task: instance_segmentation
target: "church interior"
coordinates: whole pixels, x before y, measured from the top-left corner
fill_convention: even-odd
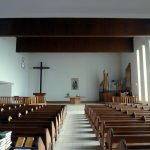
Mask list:
[[[125,0],[127,1],[114,0],[110,1],[106,0],[97,1],[83,0],[58,0],[52,1],[43,0],[21,1],[17,0],[11,1],[2,0],[0,4],[0,95],[0,150],[19,150],[23,149],[30,150],[113,150],[150,150],[150,108],[149,104],[150,100],[150,71],[149,67],[150,61],[150,0]]]

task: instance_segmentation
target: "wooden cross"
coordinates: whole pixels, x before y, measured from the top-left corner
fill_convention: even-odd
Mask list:
[[[40,67],[33,67],[33,69],[40,69],[40,93],[42,93],[42,70],[45,69],[50,69],[50,67],[43,67],[43,65],[41,61],[40,63]]]

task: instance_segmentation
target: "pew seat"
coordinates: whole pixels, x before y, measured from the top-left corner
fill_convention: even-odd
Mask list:
[[[149,150],[150,148],[150,143],[135,143],[137,142],[131,143],[126,143],[126,140],[121,140],[116,149],[117,150]]]

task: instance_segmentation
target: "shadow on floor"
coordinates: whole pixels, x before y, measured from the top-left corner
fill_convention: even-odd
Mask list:
[[[77,131],[77,133],[84,134],[94,134],[94,131]]]
[[[101,150],[100,146],[77,146],[77,148],[76,146],[77,150]]]
[[[76,141],[77,140],[82,141],[90,141],[88,140],[92,141],[96,141],[98,139],[95,137],[77,137]]]

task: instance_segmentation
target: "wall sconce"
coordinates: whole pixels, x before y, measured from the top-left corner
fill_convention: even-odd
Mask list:
[[[25,58],[23,56],[21,59],[21,68],[24,69],[25,69]]]

